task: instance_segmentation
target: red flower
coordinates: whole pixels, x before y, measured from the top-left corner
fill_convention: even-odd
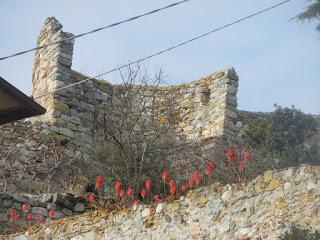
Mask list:
[[[41,217],[38,213],[35,217],[35,219],[38,223],[39,222],[41,221]]]
[[[117,180],[115,186],[116,191],[118,192],[121,188],[121,184],[119,180]]]
[[[22,206],[22,208],[24,212],[28,212],[30,208],[30,205],[28,203],[24,203]]]
[[[239,164],[239,169],[242,170],[244,169],[245,165],[244,161],[240,161]]]
[[[91,202],[95,201],[95,197],[94,193],[90,192],[89,197],[89,202]]]
[[[119,192],[119,194],[120,198],[124,198],[125,196],[125,190],[121,189]]]
[[[234,151],[230,148],[228,148],[227,155],[228,159],[231,160],[236,160],[236,156]]]
[[[169,176],[169,172],[166,170],[165,169],[162,173],[162,178],[164,182],[166,182]]]
[[[250,159],[251,155],[252,154],[248,151],[245,151],[244,154],[243,158],[244,156],[244,160],[248,161]]]
[[[156,202],[160,202],[160,199],[158,194],[157,194],[153,196],[153,200]]]
[[[198,171],[195,171],[193,174],[194,179],[196,184],[199,184],[201,181],[201,176],[200,176]]]
[[[97,178],[96,183],[96,189],[100,190],[98,189],[100,189],[102,185],[103,179],[101,175],[100,174]]]
[[[28,220],[32,220],[32,214],[30,213],[28,213],[26,217]]]
[[[173,179],[172,178],[169,182],[169,184],[170,188],[175,187],[175,183]]]
[[[151,182],[152,184],[151,179],[147,179],[146,182],[146,188],[148,191],[151,187]]]
[[[52,207],[49,211],[49,216],[52,218],[53,217],[55,212],[53,208]]]
[[[11,209],[9,213],[11,219],[16,220],[18,219],[18,215],[16,210],[12,209]]]
[[[173,187],[170,188],[170,192],[173,196],[176,192],[176,189],[174,185]]]
[[[195,182],[193,178],[190,178],[188,182],[189,187],[192,188],[194,186]]]
[[[188,186],[185,184],[184,183],[181,187],[181,189],[184,193],[186,191]]]
[[[146,198],[147,193],[145,189],[142,189],[140,194],[144,200],[145,196]]]
[[[41,221],[40,224],[45,225],[46,223],[45,219],[44,221]]]
[[[129,187],[127,190],[127,194],[129,198],[130,197],[133,195],[133,189]]]
[[[173,198],[173,196],[172,195],[168,195],[166,198],[167,201],[171,201]]]
[[[133,202],[134,206],[138,207],[139,203],[139,200],[137,199],[136,198]]]
[[[214,163],[209,163],[205,170],[206,175],[209,176],[212,174],[215,169],[215,167],[216,167]]]

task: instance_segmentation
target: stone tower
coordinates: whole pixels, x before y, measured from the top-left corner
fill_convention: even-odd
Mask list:
[[[32,95],[37,99],[35,100],[47,109],[47,113],[44,119],[49,120],[53,112],[53,99],[55,95],[51,94],[38,98],[37,97],[64,86],[70,81],[73,50],[74,40],[69,40],[44,48],[36,50],[32,78]],[[39,37],[37,41],[37,47],[45,45],[67,38],[74,36],[73,34],[64,32],[62,30],[62,24],[57,21],[54,17],[50,17],[45,20],[44,26],[41,28]]]

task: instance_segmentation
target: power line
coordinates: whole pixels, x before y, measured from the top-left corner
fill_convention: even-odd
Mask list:
[[[85,79],[76,83],[71,84],[54,90],[49,92],[35,97],[35,99],[37,99],[48,95],[67,88],[81,84],[88,81],[111,73],[119,70],[126,67],[130,66],[130,65],[139,63],[146,60],[162,54],[170,51],[174,49],[182,46],[197,40],[204,37],[221,30],[246,20],[273,9],[291,1],[292,0],[286,0],[265,9],[259,11],[247,16],[227,24],[195,37],[168,48],[157,52],[129,63],[127,64],[122,65],[118,67],[97,75]]]
[[[66,38],[47,44],[42,45],[38,47],[32,48],[31,49],[19,52],[6,56],[0,58],[0,61],[6,59],[14,57],[34,51],[40,49],[48,47],[66,41],[82,37],[86,35],[87,35],[101,31],[105,29],[111,28],[127,22],[133,21],[140,18],[159,12],[163,10],[171,8],[184,3],[192,0],[181,0],[183,1],[176,2],[168,5],[148,12],[120,21],[110,24],[106,26],[102,27],[86,32],[70,37]]]

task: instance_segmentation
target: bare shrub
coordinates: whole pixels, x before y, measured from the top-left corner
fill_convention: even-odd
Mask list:
[[[34,152],[34,155],[28,159],[20,158],[19,153],[21,149],[18,147],[13,147],[4,155],[0,155],[0,176],[3,182],[1,192],[20,193],[33,193],[56,192],[61,192],[72,191],[73,186],[74,186],[77,173],[77,168],[72,165],[77,156],[71,159],[65,157],[61,146],[57,146],[54,140],[51,138],[44,149]],[[25,132],[24,137],[27,140],[29,132]]]
[[[175,133],[176,123],[179,121],[176,110],[176,103],[179,93],[160,87],[163,82],[163,72],[160,70],[150,77],[147,71],[139,66],[131,66],[126,69],[118,71],[122,81],[120,85],[114,85],[114,93],[112,106],[113,110],[112,114],[106,114],[95,124],[99,124],[95,129],[103,129],[95,133],[95,139],[92,145],[92,156],[95,161],[101,163],[101,170],[98,174],[106,176],[110,186],[110,182],[114,184],[116,180],[120,180],[123,188],[127,189],[128,187],[139,189],[145,186],[145,180],[150,178],[153,183],[151,191],[157,192],[163,186],[157,180],[164,169],[169,169],[171,165],[171,158],[177,149],[176,147],[179,142]],[[116,192],[112,189],[108,188],[107,192],[111,194]],[[98,111],[95,118],[99,117]]]

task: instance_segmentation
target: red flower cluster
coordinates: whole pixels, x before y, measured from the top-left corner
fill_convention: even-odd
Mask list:
[[[147,179],[145,183],[146,185],[146,189],[149,190],[150,190],[152,182],[151,183],[151,179]]]
[[[89,195],[89,202],[94,202],[95,201],[95,197],[94,193],[90,192]]]
[[[240,161],[239,164],[239,169],[242,171],[244,169],[245,165],[244,161]]]
[[[146,190],[144,189],[142,189],[140,193],[141,196],[144,200],[146,198],[147,194]]]
[[[203,176],[209,177],[213,174],[216,169],[216,165],[214,161],[207,164],[204,170],[204,175],[203,175],[198,171],[194,171],[192,175],[185,184],[180,185],[180,192],[186,192],[189,188],[193,188],[197,185],[201,184]],[[116,180],[115,185],[115,189],[120,198],[120,199],[124,199],[126,196],[133,201],[134,205],[138,205],[140,201],[134,198],[134,189],[130,187],[126,190],[122,187],[120,180]],[[145,187],[140,190],[140,195],[143,200],[152,200],[156,202],[162,201],[158,194],[156,194],[151,198],[152,194],[151,189],[153,184],[151,179],[147,178],[145,181]],[[165,185],[168,184],[170,194],[165,198],[170,201],[177,192],[176,184],[174,179],[169,179],[169,172],[166,168],[161,174],[161,178]],[[239,163],[239,168],[241,172],[245,167],[245,161],[249,160],[251,156],[250,152],[244,150],[242,159]],[[229,147],[226,154],[229,160],[236,160],[237,156],[234,148]],[[103,176],[99,175],[96,181],[96,189],[98,190],[102,187],[103,183]],[[95,197],[94,193],[89,193],[89,201],[91,202],[95,201]],[[30,210],[28,205],[23,205],[23,209],[26,213]],[[148,197],[150,194],[150,198]]]
[[[245,161],[248,161],[250,159],[251,155],[251,153],[247,151],[245,151],[243,155],[245,156],[243,156]]]
[[[233,149],[229,147],[227,152],[227,156],[229,160],[236,160],[236,155]]]
[[[32,220],[32,214],[30,213],[29,212],[26,216],[27,220]]]
[[[195,171],[193,174],[194,180],[197,185],[201,183],[201,176],[200,176],[198,171]]]
[[[53,208],[52,207],[49,211],[49,215],[51,219],[54,215],[55,213],[55,212]]]
[[[133,194],[134,193],[132,188],[129,187],[127,190],[127,193],[128,197],[131,197]]]
[[[169,182],[169,187],[171,188],[175,186],[175,183],[173,179],[172,178]]]
[[[188,180],[188,184],[190,188],[194,187],[195,183],[195,181],[192,177]]]
[[[172,178],[169,182],[170,191],[171,195],[174,195],[176,192],[176,188],[175,183],[173,179]]]
[[[136,199],[133,201],[134,206],[138,207],[140,202],[138,201],[140,200]]]
[[[212,174],[215,169],[216,168],[215,163],[211,162],[213,163],[209,163],[205,170],[206,175],[208,176],[212,175]]]
[[[188,187],[186,184],[184,184],[181,186],[181,190],[184,192],[186,192]]]
[[[17,220],[18,218],[18,214],[16,210],[12,209],[9,211],[10,218],[13,220]]]
[[[100,189],[102,185],[103,179],[101,175],[100,174],[97,178],[96,183],[96,189],[99,190]]]
[[[121,199],[125,197],[125,190],[121,189],[120,188],[119,195],[119,196]]]
[[[160,199],[158,194],[154,195],[153,198],[154,202],[158,202],[157,203],[161,202],[161,199]]]
[[[30,205],[28,203],[24,203],[22,206],[22,208],[24,212],[28,212],[30,209]]]
[[[118,193],[119,192],[121,188],[121,184],[119,180],[117,180],[115,184],[115,189]]]
[[[37,214],[35,217],[35,220],[38,222],[42,221],[41,220],[41,215]]]
[[[162,179],[165,183],[167,181],[169,176],[169,172],[166,170],[165,169],[162,173]]]

